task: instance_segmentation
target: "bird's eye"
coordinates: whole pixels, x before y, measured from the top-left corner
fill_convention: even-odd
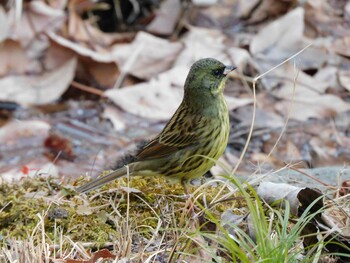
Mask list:
[[[222,75],[222,70],[218,69],[214,69],[216,70],[213,70],[213,74],[218,77]]]

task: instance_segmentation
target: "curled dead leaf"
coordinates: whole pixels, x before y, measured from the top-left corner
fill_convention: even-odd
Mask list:
[[[300,211],[298,210],[301,206],[304,208],[311,204],[314,200],[322,195],[321,193],[315,190],[308,188],[302,188],[294,186],[289,184],[279,183],[266,182],[262,182],[257,189],[257,193],[259,197],[269,204],[277,203],[283,207],[284,207],[285,203],[280,201],[286,201],[290,204],[291,212],[294,215],[298,215]],[[308,199],[308,196],[313,196],[312,200]]]

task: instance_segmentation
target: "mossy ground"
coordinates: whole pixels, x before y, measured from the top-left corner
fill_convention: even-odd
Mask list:
[[[180,184],[170,184],[162,178],[142,178],[136,177],[129,180],[123,178],[86,195],[77,195],[74,191],[72,186],[61,183],[56,179],[52,178],[34,177],[36,178],[27,178],[15,183],[0,185],[0,234],[3,240],[10,238],[26,240],[30,237],[35,240],[41,240],[43,230],[48,239],[57,245],[60,235],[68,236],[74,242],[86,242],[93,243],[95,247],[100,247],[107,243],[122,239],[127,235],[131,235],[139,240],[151,238],[155,231],[173,233],[174,229],[182,229],[188,222],[188,201]],[[217,194],[221,187],[215,186],[205,186],[191,198],[196,198],[196,213],[208,205]],[[234,201],[221,203],[211,208],[209,212],[218,214],[234,206]],[[85,179],[72,183],[82,185]],[[197,188],[191,186],[188,191],[193,192]],[[229,190],[225,189],[220,195],[227,194]],[[37,224],[41,223],[40,232]]]

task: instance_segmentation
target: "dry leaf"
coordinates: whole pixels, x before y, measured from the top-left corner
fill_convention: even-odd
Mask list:
[[[168,70],[171,66],[181,50],[183,48],[181,43],[168,41],[143,32],[139,32],[131,44],[117,44],[113,46],[113,55],[116,56],[116,60],[119,67],[125,72],[142,79],[149,79],[164,71]]]
[[[302,7],[298,7],[280,18],[271,23],[267,26],[262,29],[253,39],[250,45],[250,49],[251,53],[255,56],[261,53],[268,54],[270,59],[272,60],[276,58],[280,59],[288,56],[298,50],[300,46],[300,41],[303,40],[304,20],[304,11]]]
[[[300,213],[299,209],[301,206],[304,210],[312,201],[306,203],[302,202],[308,194],[312,194],[312,196],[316,195],[316,197],[320,197],[321,195],[320,193],[312,189],[308,188],[302,188],[287,184],[282,183],[262,182],[257,189],[257,193],[259,197],[269,204],[272,204],[283,200],[288,202],[290,206],[291,213],[294,215],[298,215]],[[285,202],[279,202],[278,205],[285,206]]]
[[[294,0],[287,0],[281,1],[271,0],[259,1],[253,0],[247,1],[243,0],[239,0],[237,8],[237,16],[242,20],[249,25],[259,25],[263,22],[273,20],[288,12],[296,6]]]
[[[248,51],[245,49],[233,47],[232,47],[228,49],[227,52],[229,55],[234,64],[238,69],[238,70],[243,71],[247,64],[253,64],[252,59]]]
[[[181,12],[181,4],[179,0],[166,0],[161,3],[161,5],[160,9],[156,11],[156,16],[153,20],[146,28],[147,31],[154,34],[165,35],[169,35],[173,33]]]
[[[327,89],[330,88],[337,88],[339,89],[340,87],[337,74],[338,72],[338,68],[334,66],[327,66],[318,70],[318,72],[312,77],[319,83],[324,83],[321,85]],[[340,71],[339,73],[339,79],[340,77]]]
[[[256,113],[255,111],[256,116],[254,124],[255,129],[274,128],[279,128],[283,126],[284,122],[282,118],[278,115],[275,113],[271,111],[269,111],[263,108],[256,108]],[[237,116],[236,118],[240,120],[240,122],[239,126],[248,127],[250,127],[253,114],[253,109],[252,105],[247,107],[240,107],[237,111]]]
[[[117,105],[127,112],[143,117],[158,120],[168,120],[173,114],[181,102],[183,93],[183,89],[177,88],[172,88],[168,79],[161,78],[161,79],[151,81],[120,89],[115,89],[107,90],[104,94]]]
[[[77,42],[83,42],[88,44],[88,45],[93,47],[93,49],[97,50],[102,47],[103,48],[111,45],[118,40],[120,40],[123,35],[118,33],[107,33],[103,32],[97,27],[91,24],[90,20],[83,20],[77,12],[78,7],[77,6],[78,3],[75,1],[70,1],[68,11],[69,9],[69,16],[67,38],[75,40]]]
[[[5,11],[1,5],[0,7],[0,26],[1,24],[0,31],[0,43],[6,39],[8,35],[9,31],[9,25],[7,16]]]
[[[253,103],[253,99],[249,98],[239,98],[227,96],[225,96],[226,101],[228,105],[228,107],[230,111],[246,105],[251,104]]]
[[[53,41],[50,41],[49,44],[48,48],[46,50],[44,57],[44,62],[43,60],[45,70],[51,71],[56,69],[61,66],[73,57],[75,56],[75,53],[71,50],[60,45]]]
[[[114,63],[104,63],[96,62],[92,60],[88,59],[87,58],[84,62],[84,65],[86,68],[88,75],[83,77],[87,78],[87,82],[88,81],[94,85],[98,84],[98,86],[106,88],[110,88],[114,86],[114,85],[117,80],[120,73],[116,64]]]
[[[343,87],[348,91],[350,91],[350,71],[344,71],[340,70],[339,72],[338,70],[339,81],[342,86]]]
[[[293,55],[309,44],[311,40],[305,38],[303,34],[304,30],[304,9],[300,8],[297,8],[263,28],[253,39],[250,45],[250,51],[256,59],[255,61],[261,73],[262,72],[267,71],[277,64]],[[329,60],[330,55],[329,55],[325,45],[328,44],[324,41],[315,40],[312,46],[307,49],[297,57],[297,67],[303,69],[312,69],[319,68]],[[275,74],[274,70],[271,74]]]
[[[251,16],[252,12],[256,9],[260,2],[259,0],[252,0],[248,1],[242,0],[238,0],[239,4],[237,6],[237,15],[241,18],[246,18],[250,16]]]
[[[340,39],[337,39],[333,44],[332,49],[337,53],[343,56],[350,57],[350,52],[349,48],[350,42],[350,37],[346,36]]]
[[[113,126],[116,131],[121,131],[125,129],[127,125],[126,124],[126,120],[121,117],[120,110],[119,111],[116,107],[108,106],[107,106],[104,111],[102,115],[102,117],[108,119],[112,122]]]
[[[344,19],[345,13],[342,4],[347,1],[343,2],[335,1],[337,2],[319,0],[307,0],[304,6],[305,12],[305,21],[309,26],[305,28],[308,30],[308,35],[315,37],[324,36],[331,37],[348,36],[350,32],[348,23]],[[339,4],[337,7],[338,2]]]
[[[22,105],[39,105],[52,102],[58,99],[66,91],[74,76],[77,62],[77,58],[73,57],[60,67],[56,69],[38,76],[11,76],[0,79],[0,88],[2,91],[0,94],[0,100],[10,101],[18,103]]]
[[[173,67],[169,70],[158,75],[159,80],[160,79],[163,78],[168,79],[171,84],[175,86],[183,88],[184,87],[185,81],[190,69],[190,67],[186,66],[177,66]]]
[[[294,87],[295,89],[295,98],[302,98],[306,96],[312,96],[325,93],[326,89],[329,87],[329,83],[321,79],[310,76],[294,66],[291,62],[287,62],[281,66],[282,67],[277,68],[267,76],[263,78],[263,82],[266,88],[269,90],[273,89],[276,85],[280,86],[278,90],[274,93],[277,97],[290,99],[292,98]]]
[[[49,5],[54,8],[57,9],[62,9],[66,8],[68,0],[51,0],[50,2],[49,0]]]
[[[197,6],[208,6],[212,5],[217,4],[218,0],[192,0],[193,4]]]
[[[228,1],[224,0],[218,1],[220,3],[215,5],[214,1],[206,0],[195,1],[200,5],[205,6],[205,8],[195,8],[193,12],[188,16],[191,24],[195,25],[200,28],[207,29],[213,28],[228,32],[232,31],[228,34],[235,34],[240,30],[235,30],[231,31],[238,23],[239,24],[237,12],[238,6],[238,1]],[[227,31],[225,31],[229,28],[232,28]]]
[[[59,173],[57,166],[48,160],[44,158],[40,158],[36,157],[35,160],[25,164],[24,166],[9,170],[5,172],[2,172],[0,176],[0,184],[2,180],[3,180],[9,183],[12,183],[21,179],[21,178],[28,177],[40,176],[49,177],[58,177]]]
[[[13,121],[8,123],[0,128],[0,141],[2,145],[11,144],[16,144],[19,140],[19,138],[24,137],[38,136],[44,141],[48,135],[49,131],[51,127],[47,122],[32,120],[34,121]]]
[[[120,189],[125,192],[128,193],[142,193],[139,189],[130,187],[126,187],[120,186]]]
[[[89,215],[93,213],[91,206],[87,205],[78,205],[76,209],[77,210],[75,210],[78,215]]]
[[[82,18],[77,14],[76,9],[77,1],[70,1],[68,7],[69,16],[68,17],[68,29],[67,27],[68,33],[67,31],[68,36],[66,36],[70,39],[74,39],[77,42],[90,42],[91,38],[91,37]]]
[[[288,110],[291,109],[291,103],[292,105],[292,110],[290,114],[290,118],[301,121],[305,121],[311,118],[317,118],[317,119],[329,117],[334,117],[334,115],[350,110],[350,104],[344,101],[338,97],[333,95],[328,95],[310,96],[306,96],[303,98],[299,97],[298,101],[285,101],[277,102],[275,107],[279,111],[284,115],[287,115]]]
[[[110,259],[113,260],[117,258],[116,255],[112,254],[109,250],[105,249],[101,249],[93,253],[92,254],[91,258],[89,260],[85,260],[69,259],[62,261],[62,263],[90,263],[105,262],[106,259]],[[118,263],[121,261],[117,261]],[[59,262],[58,260],[57,263]],[[110,262],[109,260],[108,262]],[[113,262],[115,262],[114,260]]]
[[[39,33],[48,32],[54,31],[62,27],[65,19],[65,14],[64,10],[52,8],[43,1],[31,1],[27,3],[26,8],[22,9],[25,10],[21,16],[19,21],[16,20],[14,12],[15,10],[11,9],[9,13],[9,19],[10,23],[14,26],[14,30],[9,32],[9,36],[11,39],[15,39],[21,42],[23,46],[27,46]]]
[[[0,70],[0,76],[2,76],[12,74],[22,74],[25,72],[28,62],[29,64],[28,59],[25,50],[24,50],[19,42],[12,40],[8,39],[6,40],[0,44],[0,55],[1,59]]]
[[[95,61],[105,63],[115,62],[116,59],[113,53],[107,49],[102,49],[102,47],[99,51],[93,50],[78,43],[76,43],[65,38],[53,32],[49,32],[47,35],[49,36],[51,40],[55,41],[58,44],[64,47],[68,48],[72,50],[78,54],[85,57],[88,57]]]
[[[184,65],[189,67],[196,61],[203,58],[211,57],[216,59],[226,64],[230,64],[230,60],[226,53],[226,46],[224,45],[224,41],[226,37],[221,31],[217,30],[203,29],[199,28],[191,27],[189,32],[182,39],[185,44],[185,48],[179,55],[176,60],[175,65],[178,66],[182,66]]]

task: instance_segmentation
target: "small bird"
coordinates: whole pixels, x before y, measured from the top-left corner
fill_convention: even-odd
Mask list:
[[[192,65],[185,82],[183,99],[180,105],[170,120],[159,135],[138,150],[127,167],[123,166],[108,174],[77,188],[77,191],[81,193],[90,191],[128,174],[131,176],[164,176],[172,181],[181,182],[187,195],[188,193],[185,183],[191,179],[198,178],[203,175],[214,165],[216,160],[222,155],[227,145],[230,126],[228,108],[223,93],[228,73],[237,68],[232,66],[227,66],[215,59],[211,58],[206,58],[197,61]]]

